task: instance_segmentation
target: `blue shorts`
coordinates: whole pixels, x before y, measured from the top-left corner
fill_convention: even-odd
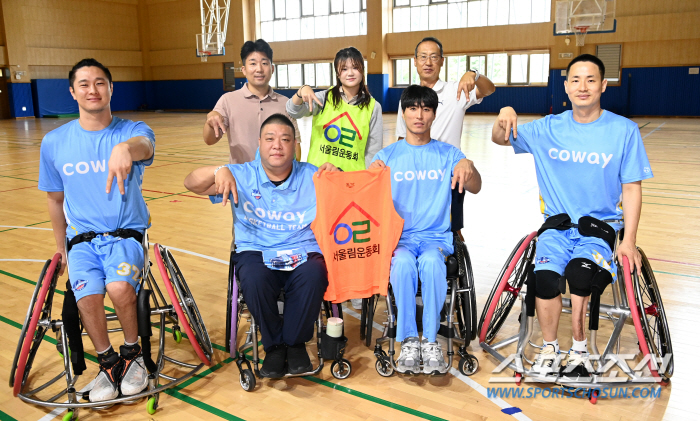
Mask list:
[[[111,282],[124,281],[130,284],[138,291],[142,270],[144,266],[144,249],[138,241],[132,238],[125,239],[109,236],[98,236],[90,242],[83,242],[76,245],[71,249],[68,255],[68,268],[71,287],[78,302],[82,297],[90,295],[105,294],[107,284]]]
[[[593,261],[600,267],[610,272],[615,283],[617,271],[612,252],[606,241],[596,237],[589,237],[580,235],[577,228],[571,228],[563,231],[552,229],[547,230],[539,236],[536,248],[535,271],[546,270],[554,271],[560,275],[564,274],[565,268],[569,261],[576,258],[583,258]]]

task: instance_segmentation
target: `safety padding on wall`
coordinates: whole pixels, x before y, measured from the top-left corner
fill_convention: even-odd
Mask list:
[[[36,117],[42,117],[50,115],[78,114],[78,105],[70,93],[68,79],[36,79],[31,82]],[[139,81],[131,82],[114,82],[111,104],[111,111],[128,111],[148,109],[148,105],[146,101],[145,82]]]
[[[389,74],[367,74],[367,86],[371,94],[375,100],[381,104],[383,110],[385,110],[386,99],[389,86]]]
[[[11,116],[15,118],[20,117],[30,117],[34,116],[34,111],[31,84],[29,83],[8,83],[8,91],[10,104]]]

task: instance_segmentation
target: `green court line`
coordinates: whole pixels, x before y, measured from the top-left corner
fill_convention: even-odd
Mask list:
[[[171,389],[166,389],[164,392],[176,398],[219,417],[229,420],[237,420],[244,421],[244,420],[217,408],[190,397],[179,392],[179,390],[183,388],[186,383],[188,385],[195,382],[191,379]],[[21,330],[23,325],[0,315],[0,321],[10,325]],[[209,374],[221,367],[220,363],[218,368],[213,367],[195,376],[199,378],[203,377],[204,373]],[[84,352],[86,359],[95,363],[99,364],[96,357]],[[47,335],[42,339],[56,346],[56,340]],[[3,416],[10,416],[1,412],[0,413],[0,421],[4,420]],[[10,420],[14,418],[6,418]]]
[[[672,199],[681,200],[687,200],[696,201],[700,200],[700,199],[694,198],[689,198],[673,196],[662,196],[648,195],[644,195],[645,198],[653,197],[656,198]]]
[[[653,270],[654,273],[668,274],[671,275],[685,277],[700,279],[700,276],[691,275],[674,273],[670,272],[660,271]]]
[[[240,421],[245,421],[245,420],[229,413],[214,407],[189,396],[177,391],[170,389],[166,389],[164,392],[167,394],[179,399],[184,402],[188,403],[196,407],[219,417],[227,420]]]
[[[640,130],[645,127],[649,124],[651,123],[649,122],[647,122],[647,123],[640,127],[639,126],[639,130]]]
[[[308,376],[303,378],[315,383],[320,384],[345,393],[391,408],[423,419],[439,421],[446,421],[445,419],[410,408],[379,398],[337,384],[315,377]]]
[[[29,227],[45,223],[50,222],[50,220],[48,221],[44,221],[32,224],[26,225],[24,226]],[[0,233],[15,230],[19,229],[17,228],[7,228],[9,229],[0,230]]]
[[[654,203],[648,202],[641,202],[644,204],[653,205],[668,206],[677,207],[692,208],[696,208],[700,209],[700,207],[694,206],[675,205],[671,204]]]
[[[1,411],[0,412],[0,421],[17,421],[16,419],[5,413]]]
[[[429,420],[444,420],[444,419],[410,408],[343,386],[311,376],[306,376],[301,378],[316,383],[344,393],[412,415]],[[169,389],[164,392],[182,400],[208,412],[226,419],[241,420],[233,415],[182,394],[180,390],[192,384],[206,375],[219,369],[224,365],[234,361],[231,357],[215,365],[178,386],[174,390]],[[36,286],[36,282],[8,272],[0,270],[1,274]],[[0,316],[0,320],[6,323],[10,323],[21,329],[22,325]],[[225,352],[229,352],[224,346],[212,343],[213,348]],[[45,337],[44,339],[55,344],[55,340]],[[55,292],[64,295],[63,291],[56,289]],[[105,306],[106,309],[114,313],[114,309]],[[171,329],[166,327],[166,331],[173,333]],[[184,333],[182,337],[187,337]],[[259,362],[264,362],[261,358]]]
[[[347,387],[343,386],[312,376],[305,376],[301,378],[338,391],[381,405],[424,419],[436,421],[446,421],[445,419],[394,403]],[[244,352],[246,359],[252,360],[253,356],[247,355],[250,350],[249,349]],[[258,360],[260,363],[264,362],[263,358]]]
[[[649,184],[656,185],[660,184],[669,185],[683,186],[700,187],[700,185],[694,184],[689,185],[687,184],[669,183],[657,182],[653,182],[645,181],[644,184],[645,185]]]
[[[693,191],[684,190],[670,189],[665,188],[647,187],[643,187],[644,189],[653,190],[667,191],[678,192],[698,193],[700,193],[700,191],[695,190]]]
[[[187,191],[185,191],[177,193],[167,195],[152,199],[144,200],[147,201],[148,201],[160,199],[170,197],[187,193],[190,193],[189,190]]]
[[[0,177],[7,178],[22,180],[27,181],[31,181],[37,183],[38,183],[38,180],[27,179],[23,178],[16,177],[4,175],[0,175]]]

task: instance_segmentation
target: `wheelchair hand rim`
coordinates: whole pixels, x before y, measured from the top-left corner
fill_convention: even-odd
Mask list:
[[[50,280],[54,277],[57,267],[61,261],[61,253],[56,253],[53,257],[43,279],[41,289],[34,304],[34,308],[29,325],[26,331],[23,339],[23,343],[15,374],[15,379],[13,389],[13,394],[16,398],[21,390],[25,377],[25,369],[29,353],[29,349],[32,342],[33,342],[38,322],[42,312],[48,292],[53,282]],[[17,373],[20,373],[20,378],[17,380]],[[32,333],[30,337],[29,332]]]
[[[623,274],[627,298],[635,329],[640,348],[643,358],[646,358],[650,354],[643,329],[638,307],[634,291],[634,285],[633,285],[629,262],[626,256],[623,256]],[[648,365],[652,377],[659,377],[657,371],[653,368],[651,360],[649,360],[647,365]]]
[[[162,257],[161,253],[167,249],[155,243],[155,254],[156,260],[163,282],[165,285],[172,302],[172,305],[181,321],[190,342],[195,352],[201,361],[207,366],[211,366],[211,362],[202,349],[198,341],[189,324],[189,320],[184,313],[179,303],[178,297],[173,289],[172,282],[169,276]]]
[[[500,277],[498,281],[499,283],[496,292],[493,296],[488,309],[486,309],[486,313],[481,328],[479,338],[481,342],[485,342],[491,320],[497,306],[506,284],[510,278],[510,277],[521,257],[536,235],[536,232],[532,232],[523,240],[509,264],[502,277]]]

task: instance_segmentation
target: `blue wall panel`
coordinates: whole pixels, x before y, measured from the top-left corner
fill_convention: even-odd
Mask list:
[[[630,87],[629,100],[630,115],[688,116],[700,116],[700,74],[690,75],[688,66],[681,67],[667,67],[623,69],[622,74],[628,75]]]
[[[145,85],[152,82],[134,81],[128,82],[113,82],[113,93],[111,103],[111,107],[112,111],[130,111],[143,109],[147,109],[147,105]]]
[[[624,116],[700,116],[700,75],[690,75],[688,66],[680,67],[666,67],[622,69],[620,86],[609,86],[601,96],[601,104],[603,108]],[[553,113],[559,113],[571,108],[570,102],[564,90],[564,83],[565,77],[560,75],[561,69],[552,70],[551,76],[553,95]],[[565,100],[568,106],[562,105]]]
[[[32,94],[35,106],[35,116],[39,117],[43,117],[47,115],[70,114],[78,113],[78,105],[70,93],[68,79],[36,79],[31,82],[32,88]],[[146,107],[145,82],[137,81],[130,82],[114,82],[113,87],[113,94],[111,102],[111,107],[112,111],[128,111],[142,109]]]
[[[389,74],[368,74],[367,79],[367,86],[370,92],[374,99],[381,104],[383,110],[387,109],[385,107],[387,94],[389,87]]]
[[[225,92],[223,88],[223,79],[212,79],[208,80],[182,80],[152,81],[144,82],[147,84],[146,93],[146,100],[149,109],[178,110],[212,110],[218,100]]]
[[[622,70],[621,83],[617,86],[609,86],[601,99],[602,107],[623,116],[647,115],[670,116],[700,116],[700,75],[688,75],[688,66],[680,67],[638,68]],[[183,110],[211,110],[224,92],[222,79],[207,80],[184,80],[129,82],[115,82],[111,108],[115,111],[144,109]],[[520,113],[541,114],[558,113],[571,108],[570,102],[564,90],[565,77],[561,75],[561,69],[552,69],[550,73],[550,84],[546,87],[498,87],[495,93],[467,111],[477,113],[497,113],[503,106],[511,105]],[[29,84],[10,83],[8,87],[13,117],[31,116],[36,115],[76,113],[77,107],[68,90],[68,82],[64,79],[38,79]],[[388,75],[382,74],[368,75],[368,87],[385,112],[396,112],[404,88],[388,88]],[[295,89],[277,91],[289,98],[296,93]],[[240,88],[245,82],[245,78],[236,78],[236,87]]]
[[[30,83],[7,83],[10,106],[11,116],[16,118],[19,117],[29,117],[34,116],[34,112],[32,91]],[[25,110],[21,110],[24,106]]]

